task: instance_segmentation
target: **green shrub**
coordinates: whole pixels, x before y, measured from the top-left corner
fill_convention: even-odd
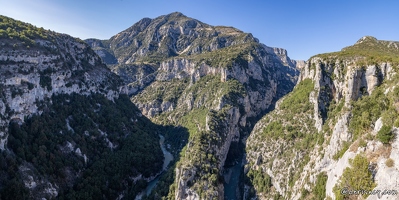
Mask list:
[[[315,194],[316,199],[324,199],[326,195],[326,184],[328,177],[326,173],[325,172],[317,175],[317,180],[315,184],[315,187],[313,191],[314,191],[314,196]]]
[[[392,126],[397,118],[398,116],[397,111],[392,107],[394,106],[390,106],[389,109],[385,110],[382,114],[382,118],[383,124],[387,125],[388,126]]]
[[[248,178],[250,179],[251,183],[257,187],[257,191],[263,193],[269,193],[272,186],[272,181],[270,176],[266,173],[261,170],[258,170],[250,169],[247,175]]]
[[[364,96],[360,99],[358,101],[352,102],[353,109],[352,110],[352,118],[349,125],[349,129],[354,135],[354,141],[361,135],[371,130],[371,123],[376,121],[381,115],[385,111],[389,109],[390,105],[389,99],[383,94],[382,88],[378,87],[373,91],[372,95],[368,96]],[[386,112],[389,113],[391,112]]]
[[[0,38],[3,38],[18,39],[25,43],[26,44],[30,45],[34,45],[35,41],[34,40],[39,38],[43,39],[47,39],[49,36],[50,31],[46,31],[42,28],[38,28],[30,24],[26,23],[3,16],[0,16]]]
[[[363,139],[360,139],[359,142],[359,146],[362,147],[366,147],[367,146],[367,142]]]
[[[51,83],[52,81],[51,77],[47,75],[40,75],[40,79],[39,83],[42,88],[46,88],[48,90],[52,90],[52,83]]]
[[[390,45],[391,41],[386,41],[373,39],[369,39],[371,38],[370,36],[367,40],[345,48],[344,47],[341,51],[316,55],[313,57],[319,57],[323,59],[329,59],[331,58],[343,60],[356,60],[356,65],[361,66],[376,64],[383,62],[389,62],[395,65],[395,64],[399,63],[399,59],[398,56],[399,50],[393,47],[395,45]]]
[[[349,198],[348,197],[340,193],[343,188],[347,188],[349,190],[358,190],[362,189],[371,191],[376,185],[373,181],[371,172],[368,170],[369,164],[367,158],[360,155],[356,155],[356,157],[352,160],[350,160],[350,167],[348,167],[344,170],[343,174],[339,180],[339,182],[334,186],[333,190],[335,194],[337,200],[341,200]],[[367,193],[362,197],[367,198]]]
[[[387,167],[393,167],[394,165],[394,160],[390,158],[388,159],[387,159],[385,163]]]
[[[159,127],[146,118],[136,116],[140,111],[132,104],[127,95],[122,95],[113,102],[100,94],[94,94],[87,96],[74,93],[70,95],[64,94],[54,95],[50,98],[52,103],[42,101],[38,107],[46,107],[41,115],[34,115],[27,117],[22,125],[15,123],[10,123],[9,130],[7,148],[14,152],[12,158],[6,163],[16,163],[17,169],[24,162],[30,163],[38,174],[47,178],[58,185],[63,192],[57,196],[61,199],[116,199],[121,191],[128,191],[136,195],[146,187],[147,181],[135,182],[128,177],[136,177],[139,173],[148,178],[161,170],[163,161],[163,155],[158,140],[159,138],[157,134]],[[71,152],[66,152],[62,149],[68,142],[75,145],[75,149],[79,148],[89,159],[85,160]],[[66,168],[73,174],[81,173],[80,177],[75,177],[71,184],[72,188],[64,185],[69,179],[65,173]],[[0,166],[0,175],[12,170]],[[0,188],[0,194],[9,193],[8,189]],[[108,141],[116,145],[110,149]],[[6,185],[8,181],[6,177],[3,181]],[[23,183],[21,178],[16,177],[19,182]],[[108,134],[100,134],[100,130]],[[17,172],[11,174],[10,178]]]
[[[343,156],[345,152],[349,149],[350,143],[351,142],[346,142],[348,141],[344,142],[343,146],[333,157],[334,160],[337,160]]]
[[[209,52],[204,52],[200,54],[188,55],[190,56],[184,55],[188,59],[195,61],[197,63],[205,63],[213,67],[218,67],[231,68],[235,64],[239,65],[239,66],[247,68],[248,66],[248,54],[253,54],[256,48],[259,48],[259,44],[252,42],[249,42],[241,44],[233,45],[223,48]]]
[[[282,109],[291,111],[293,113],[298,113],[305,112],[311,109],[312,105],[309,101],[309,96],[311,92],[314,88],[314,85],[311,79],[305,79],[298,84],[291,94],[288,95],[281,104],[280,107]]]
[[[263,129],[263,133],[266,137],[266,135],[270,135],[275,139],[283,136],[284,132],[283,125],[282,127],[281,121],[274,121],[270,123]]]
[[[392,140],[394,136],[391,130],[391,127],[384,125],[383,125],[381,129],[378,131],[377,136],[378,140],[382,142],[383,144],[387,144]]]

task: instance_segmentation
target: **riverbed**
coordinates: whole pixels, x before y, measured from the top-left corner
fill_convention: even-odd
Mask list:
[[[162,151],[164,155],[164,161],[162,169],[162,171],[156,178],[149,182],[147,187],[145,190],[145,194],[148,196],[151,192],[152,190],[156,185],[159,180],[160,176],[166,171],[169,164],[173,159],[173,155],[168,151],[166,150],[165,143],[165,138],[161,135],[159,135],[160,139],[160,144]]]
[[[236,192],[239,185],[239,180],[241,172],[241,162],[238,162],[233,166],[225,169],[226,171],[224,175],[225,182],[224,185],[224,194],[225,200],[235,200],[237,199]]]

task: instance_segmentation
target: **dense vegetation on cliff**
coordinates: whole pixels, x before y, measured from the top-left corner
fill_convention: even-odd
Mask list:
[[[274,111],[264,116],[257,124],[247,141],[247,158],[249,163],[246,167],[248,171],[246,184],[251,194],[261,199],[282,197],[286,199],[344,199],[352,197],[339,193],[344,187],[353,190],[363,189],[368,190],[395,187],[393,181],[385,181],[387,176],[397,176],[397,170],[389,170],[397,165],[392,161],[399,153],[396,149],[399,122],[397,77],[399,49],[398,42],[378,40],[368,36],[362,38],[355,44],[345,48],[338,52],[317,55],[309,59],[308,64],[302,69],[299,82],[292,92],[283,98]],[[301,143],[298,139],[302,137],[308,138],[305,146],[301,149]],[[313,82],[307,93],[303,86],[309,82]]]
[[[251,135],[246,148],[250,162],[248,164],[249,170],[247,176],[246,185],[253,185],[248,195],[254,197],[264,195],[269,195],[277,197],[280,195],[273,186],[272,179],[264,167],[253,168],[249,166],[265,165],[271,167],[276,174],[275,177],[284,178],[284,182],[288,183],[291,188],[294,184],[299,179],[305,165],[310,159],[310,154],[313,149],[319,149],[320,144],[324,143],[324,135],[317,132],[314,126],[314,120],[312,114],[312,105],[308,98],[314,94],[314,82],[310,79],[306,79],[298,84],[291,93],[288,94],[277,106],[277,110],[271,112],[261,119],[255,127],[253,132],[259,133],[260,138],[254,141]],[[289,162],[292,160],[300,160],[303,162],[295,163]],[[268,152],[273,151],[266,156],[261,154],[261,152]],[[287,168],[283,166],[289,163],[290,167]],[[284,145],[279,142],[285,141]],[[287,173],[290,176],[283,176]],[[255,161],[251,158],[255,156]],[[289,195],[287,198],[293,198]],[[278,162],[273,161],[278,160]]]
[[[131,190],[132,195],[143,189],[127,177],[135,177],[141,174],[148,177],[159,171],[162,165],[163,156],[156,138],[156,130],[149,120],[139,116],[139,112],[126,96],[122,96],[113,103],[101,95],[94,95],[87,97],[76,94],[71,95],[61,95],[53,96],[51,105],[43,104],[47,109],[40,115],[36,115],[26,119],[24,124],[11,123],[8,142],[8,148],[15,153],[14,164],[6,168],[17,170],[8,174],[10,180],[15,179],[23,183],[23,178],[18,177],[18,166],[30,163],[40,175],[44,175],[52,182],[62,188],[59,192],[58,198],[78,198],[95,199],[100,198],[104,195],[108,198],[116,198],[122,190]],[[84,173],[78,177],[79,172]]]
[[[383,41],[367,36],[338,52],[317,55],[309,59],[299,76],[296,62],[290,59],[284,49],[267,47],[250,34],[231,27],[209,25],[176,12],[153,19],[145,18],[107,40],[90,39],[84,41],[5,17],[0,16],[0,119],[0,199],[49,198],[70,199],[223,199],[226,185],[235,181],[239,186],[232,193],[237,199],[344,199],[348,197],[339,193],[341,189],[378,189],[392,187],[394,183],[385,177],[399,177],[397,159],[399,155],[398,148],[399,104],[398,72],[399,42]],[[158,133],[165,136],[165,149],[173,154],[174,161],[162,170],[163,153],[160,147]],[[242,174],[238,180],[232,180],[230,167],[239,165]],[[157,183],[149,196],[147,185],[153,181]]]
[[[172,148],[171,151],[181,151],[174,171],[166,173],[169,180],[162,179],[162,183],[174,183],[169,187],[169,195],[165,196],[165,186],[155,188],[152,197],[161,195],[165,198],[176,199],[197,198],[203,199],[222,198],[224,182],[223,178],[224,164],[232,165],[239,160],[243,150],[242,138],[246,137],[255,121],[276,99],[290,91],[294,85],[298,74],[294,62],[289,59],[284,49],[266,47],[250,34],[231,27],[209,25],[176,12],[153,19],[145,18],[107,40],[90,39],[85,41],[97,52],[113,71],[124,79],[131,99],[145,115],[155,122],[163,125],[183,127],[189,132],[188,140],[182,140],[183,146],[177,142],[178,135],[167,142],[176,144],[177,149]],[[108,62],[110,55],[115,57],[116,62]]]
[[[3,16],[0,15],[0,37],[5,38],[20,40],[26,43],[26,45],[32,45],[36,44],[35,39],[50,39],[48,38],[52,36],[49,33],[42,28],[38,28],[30,24],[19,21]]]
[[[161,171],[164,158],[159,143],[158,131],[161,127],[153,123],[142,115],[126,94],[119,94],[122,81],[108,69],[90,47],[82,41],[63,34],[56,33],[5,17],[0,16],[0,42],[2,46],[0,50],[0,138],[1,142],[0,169],[0,199],[103,199],[115,199],[122,196],[133,198],[147,186],[147,180]]]
[[[329,53],[319,54],[313,57],[320,57],[324,59],[337,59],[350,61],[354,61],[359,66],[369,65],[373,64],[377,64],[383,62],[388,62],[396,66],[399,64],[399,59],[397,55],[399,54],[399,42],[394,41],[390,41],[378,40],[374,37],[370,36],[364,36],[355,43],[354,45],[343,48],[341,51]]]

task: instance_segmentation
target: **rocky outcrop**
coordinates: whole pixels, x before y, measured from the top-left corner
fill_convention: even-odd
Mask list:
[[[298,80],[297,87],[310,79],[314,84],[313,90],[309,94],[308,100],[310,111],[294,114],[290,113],[286,106],[281,106],[286,99],[291,99],[289,94],[277,103],[276,110],[268,114],[258,122],[247,141],[247,158],[246,173],[251,174],[249,178],[253,181],[257,171],[267,173],[271,179],[272,185],[268,192],[257,182],[252,182],[257,190],[256,196],[262,199],[267,199],[279,194],[288,199],[298,199],[306,197],[306,191],[312,191],[313,195],[317,195],[315,189],[317,181],[317,175],[322,174],[325,178],[324,186],[326,197],[335,198],[334,188],[342,177],[345,169],[351,166],[351,160],[360,154],[369,160],[369,169],[373,175],[377,190],[383,191],[383,188],[397,188],[393,180],[397,177],[398,171],[392,163],[386,164],[387,160],[396,158],[396,139],[384,145],[375,137],[383,125],[383,117],[371,122],[370,128],[365,131],[362,136],[356,135],[350,130],[350,122],[355,118],[353,108],[354,102],[359,101],[364,97],[372,95],[377,88],[384,91],[384,95],[391,96],[394,87],[391,83],[395,82],[396,68],[389,62],[382,60],[373,63],[363,61],[368,59],[361,51],[362,45],[369,45],[372,41],[374,46],[378,46],[380,54],[382,49],[386,50],[386,56],[394,55],[397,50],[393,47],[396,42],[379,41],[374,38],[364,37],[353,46],[344,48],[343,51],[351,52],[354,56],[341,57],[339,53],[323,54],[311,58],[301,69],[301,73]],[[298,129],[303,126],[307,127],[312,126],[315,130],[301,128],[301,132],[311,139],[307,142],[312,145],[312,150],[303,150],[300,145],[294,145],[304,141],[296,134]],[[280,130],[271,125],[273,121],[278,121],[282,126],[282,136],[269,135],[269,131],[278,132]],[[297,120],[307,122],[300,125],[292,126]],[[391,134],[396,135],[396,127],[392,127]],[[377,195],[370,195],[367,199],[377,199]],[[310,116],[313,120],[299,120]],[[291,169],[300,166],[300,172]],[[390,101],[386,106],[393,106],[394,102]],[[388,200],[396,197],[385,195]],[[372,47],[368,46],[368,51],[373,52]],[[248,188],[246,196],[251,196]],[[293,94],[300,89],[295,88]],[[317,141],[313,146],[312,141]],[[392,116],[396,119],[397,115]]]
[[[7,137],[8,126],[10,119],[18,119],[23,122],[25,117],[41,111],[38,108],[38,103],[45,100],[55,94],[66,93],[64,94],[78,93],[88,95],[92,93],[101,93],[111,100],[118,97],[119,93],[118,88],[118,78],[105,67],[97,55],[90,51],[90,48],[84,43],[66,35],[58,35],[55,41],[51,42],[39,39],[36,42],[37,46],[33,49],[26,49],[22,48],[12,49],[7,46],[0,50],[0,74],[2,90],[1,100],[2,108],[1,112],[2,118],[1,123],[4,128],[0,134],[3,139]],[[20,45],[19,41],[3,41],[3,44],[10,44]],[[7,144],[4,139],[2,144]],[[6,148],[2,145],[2,151]],[[99,87],[103,85],[106,87]]]
[[[253,56],[249,58],[248,66],[247,67],[234,63],[231,68],[224,68],[216,66],[211,66],[205,63],[201,63],[188,59],[172,59],[161,63],[156,74],[155,81],[162,82],[166,82],[175,79],[180,79],[180,80],[188,78],[192,84],[198,81],[201,77],[208,76],[220,76],[220,82],[224,82],[228,80],[238,80],[241,84],[252,87],[247,87],[248,96],[243,99],[245,102],[245,110],[251,112],[248,112],[246,117],[251,117],[255,116],[267,108],[276,97],[277,89],[278,86],[285,85],[285,88],[278,92],[285,93],[290,91],[289,85],[294,85],[290,80],[280,79],[274,72],[283,67],[276,63],[278,60],[267,61],[269,57],[273,58],[272,55],[265,55],[261,64],[254,61],[260,58]],[[155,107],[151,106],[154,102],[146,102],[147,106],[138,101],[134,101],[144,113],[150,113],[146,116],[152,117],[156,114],[169,110],[171,106],[164,106],[165,104],[169,105],[169,102],[163,102]],[[292,77],[295,81],[295,74],[298,72],[293,69]],[[179,106],[178,105],[170,105],[174,108]],[[266,82],[266,85],[262,85],[261,82]]]
[[[250,35],[231,27],[224,27],[220,26],[214,27],[191,18],[185,16],[181,13],[176,12],[170,14],[161,16],[154,19],[144,18],[129,28],[121,32],[105,41],[91,39],[86,41],[92,46],[97,49],[100,47],[109,52],[117,58],[119,64],[130,64],[143,61],[144,62],[161,61],[166,58],[179,55],[190,55],[217,50],[225,47],[258,41]],[[104,55],[102,60],[106,60]],[[109,62],[106,64],[114,64]]]
[[[219,112],[228,105],[235,106],[229,110],[227,116],[223,117],[226,119],[224,132],[218,129],[208,127],[204,130],[217,132],[218,137],[224,138],[219,143],[220,147],[216,147],[217,166],[219,170],[223,169],[224,163],[232,141],[238,142],[243,135],[239,130],[252,125],[248,121],[248,117],[256,117],[270,106],[277,95],[278,82],[284,80],[279,80],[275,72],[280,65],[274,63],[278,61],[270,62],[266,62],[269,56],[273,60],[271,55],[265,55],[265,57],[249,57],[247,64],[243,65],[235,63],[229,68],[222,68],[215,66],[211,66],[204,63],[198,64],[187,59],[175,59],[161,63],[156,79],[160,82],[169,81],[173,79],[188,79],[191,84],[187,89],[201,82],[201,78],[208,76],[215,76],[220,77],[218,81],[222,83],[235,80],[245,87],[245,95],[237,99],[235,104],[232,104],[232,97],[226,96],[212,96],[206,97],[219,101],[213,106],[207,106],[207,99],[202,100],[203,103],[195,104],[196,99],[193,99],[194,94],[189,95],[184,92],[175,105],[172,104],[173,109],[172,114],[184,106],[179,104],[189,102],[188,110],[205,106]],[[176,181],[178,185],[175,195],[177,199],[195,199],[200,195],[192,190],[188,183],[192,180],[193,173],[199,173],[196,169],[189,174],[186,170],[193,170],[193,167],[185,167],[176,169]],[[157,117],[157,112],[149,105],[158,105],[149,103],[143,104],[135,99],[136,103],[143,112],[151,117]],[[215,193],[219,195],[219,199],[223,189],[214,189]],[[162,110],[162,106],[156,110],[160,113],[171,112],[167,110]],[[258,63],[253,60],[262,59],[261,63]],[[208,116],[206,120],[208,125],[209,120]],[[221,184],[217,187],[223,188]],[[264,51],[261,48],[257,51]],[[199,89],[206,90],[206,87]],[[191,148],[189,144],[187,148]]]
[[[385,78],[387,80],[391,80],[394,73],[391,64],[385,62],[374,65],[370,65],[359,67],[354,64],[348,64],[352,61],[344,61],[338,60],[328,61],[324,61],[320,58],[314,56],[303,69],[298,81],[299,82],[307,78],[309,78],[315,81],[315,90],[318,94],[317,100],[313,101],[318,109],[315,109],[316,126],[320,132],[321,128],[322,122],[326,117],[326,114],[329,102],[333,100],[337,102],[344,98],[345,102],[345,106],[350,106],[350,101],[356,100],[364,95],[370,95],[375,87],[379,86]]]
[[[187,59],[183,58],[179,59],[180,58],[175,58],[161,63],[155,80],[160,81],[168,81],[175,78],[180,79],[189,78],[191,82],[195,82],[204,76],[209,75],[220,75],[221,77],[220,81],[222,82],[226,81],[227,77],[227,70],[223,68],[212,67],[204,63],[199,64],[194,61]]]
[[[0,15],[0,20],[9,32],[2,35],[0,40],[0,141],[1,161],[4,165],[0,168],[2,186],[0,192],[2,197],[6,198],[27,199],[53,199],[57,197],[64,198],[76,198],[71,196],[79,196],[79,192],[71,189],[81,180],[85,179],[84,175],[89,167],[97,164],[96,159],[110,160],[114,157],[106,156],[120,151],[123,142],[117,140],[122,137],[126,141],[138,131],[149,139],[141,141],[146,146],[156,144],[150,149],[154,156],[162,156],[161,150],[156,143],[151,141],[151,137],[158,138],[154,133],[142,131],[134,125],[139,123],[154,130],[155,126],[142,116],[125,94],[127,90],[123,85],[123,80],[108,69],[101,59],[85,42],[67,35],[44,30]],[[138,181],[143,181],[152,176],[155,172],[145,174],[135,162],[129,166],[130,170],[122,173],[120,182],[134,184]],[[120,128],[111,130],[107,125],[111,123],[107,118],[110,113],[114,113],[112,118],[116,120],[127,117],[124,123]],[[111,196],[115,196],[117,192],[125,193],[130,189],[126,186],[111,192]],[[152,164],[157,172],[161,169],[162,165],[155,159]],[[97,174],[101,174],[101,180],[108,174],[95,172],[90,177],[94,179]],[[138,176],[140,180],[130,180],[129,176]],[[88,195],[93,190],[81,188]],[[105,108],[109,109],[105,113],[101,113]],[[140,149],[140,143],[134,147]],[[98,170],[97,167],[87,171]],[[86,187],[93,184],[82,184]],[[123,109],[114,106],[124,106]],[[106,182],[100,183],[96,182],[105,186]],[[138,151],[134,150],[129,152],[134,153]],[[109,196],[104,198],[115,199]]]
[[[182,166],[176,168],[176,190],[174,194],[177,199],[192,199],[223,196],[223,185],[198,179],[199,174],[205,178],[209,175],[220,176],[232,141],[235,142],[245,135],[242,130],[248,130],[255,124],[251,121],[271,107],[277,99],[291,91],[297,81],[299,64],[288,57],[286,50],[279,48],[272,48],[259,43],[252,35],[231,27],[211,26],[178,13],[174,13],[153,19],[145,18],[131,27],[104,41],[92,39],[86,41],[99,55],[106,62],[113,72],[121,76],[125,83],[123,91],[132,96],[131,100],[136,104],[144,115],[161,123],[183,126],[189,126],[183,119],[200,110],[222,114],[227,107],[223,122],[217,123],[224,127],[223,132],[215,127],[208,127],[209,113],[196,121],[191,121],[199,132],[212,132],[216,138],[222,138],[215,147],[208,149],[215,158],[210,165],[218,170],[204,173],[204,169],[194,164],[193,158],[189,158],[188,153],[195,155],[196,150],[192,148],[199,144],[200,140],[196,136],[187,145],[186,156],[181,159]],[[118,60],[117,64],[107,62],[103,51],[109,52]],[[206,195],[202,194],[204,184],[207,188]],[[190,134],[195,136],[194,129],[190,129]],[[207,123],[200,123],[203,119]]]
[[[325,63],[320,66],[328,66],[326,68],[327,74],[332,72],[334,77],[339,78],[334,80],[330,80],[330,84],[323,82],[319,87],[331,88],[329,92],[333,94],[331,100],[340,101],[344,101],[346,106],[350,107],[350,102],[356,100],[365,95],[370,95],[376,87],[380,85],[384,79],[388,82],[392,76],[393,70],[389,63],[382,63],[375,65],[368,65],[361,68],[354,65],[346,65],[346,74],[341,74],[337,68],[333,69],[328,69],[329,64]],[[350,119],[351,112],[346,112],[339,117],[332,130],[332,135],[324,153],[324,157],[318,162],[316,162],[316,166],[319,165],[321,171],[326,170],[328,178],[326,186],[326,192],[327,196],[335,197],[332,191],[344,169],[349,166],[348,160],[354,158],[356,154],[368,151],[369,145],[365,151],[359,151],[354,153],[350,152],[346,152],[338,162],[331,162],[331,158],[340,150],[342,149],[345,142],[351,142],[353,136],[348,130]],[[316,80],[328,80],[329,78],[315,75]],[[314,125],[319,127],[319,132],[321,129],[321,123]],[[316,75],[318,70],[320,65],[316,65]],[[340,77],[344,77],[344,79],[339,81]],[[319,97],[319,102],[326,102],[321,100]],[[335,65],[339,65],[337,61]],[[315,101],[315,105],[319,103]],[[317,113],[316,108],[314,113]],[[315,84],[315,89],[317,88]],[[375,133],[379,130],[373,132]]]
[[[100,56],[104,63],[109,64],[117,64],[117,62],[118,62],[116,58],[106,45],[105,43],[107,42],[96,39],[86,39],[85,42],[94,50],[96,54]]]
[[[376,195],[367,197],[368,200],[385,199],[396,199],[399,194],[398,188],[399,188],[398,180],[399,174],[399,161],[398,163],[399,155],[399,145],[398,132],[398,128],[394,128],[394,133],[396,137],[394,141],[392,142],[391,147],[391,151],[388,157],[381,157],[377,158],[376,165],[377,171],[374,178],[377,184],[376,190],[380,190],[380,196]],[[389,166],[385,163],[389,160],[393,161],[393,164]],[[372,148],[377,149],[373,145]]]
[[[307,61],[301,60],[291,60],[292,62],[296,67],[297,68],[300,70],[305,67],[307,63],[305,62]]]

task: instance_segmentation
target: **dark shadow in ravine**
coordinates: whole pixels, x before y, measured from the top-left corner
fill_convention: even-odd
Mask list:
[[[170,191],[171,187],[175,180],[175,171],[176,165],[180,159],[180,153],[183,148],[188,142],[189,134],[188,130],[184,127],[179,126],[179,127],[172,126],[160,126],[159,131],[162,141],[162,136],[164,139],[163,144],[161,144],[165,155],[165,153],[170,153],[173,158],[166,167],[162,173],[153,180],[149,182],[142,199],[147,200],[151,200],[160,199],[163,197],[167,197]]]
[[[285,94],[278,94],[273,100],[270,106],[265,110],[259,114],[255,117],[247,118],[247,122],[248,126],[240,128],[240,138],[239,142],[232,142],[226,160],[224,167],[223,177],[224,183],[224,199],[229,200],[244,199],[244,184],[250,187],[249,193],[254,193],[252,194],[256,196],[255,191],[250,191],[253,190],[253,186],[249,178],[244,172],[244,167],[246,163],[245,154],[245,142],[243,142],[250,134],[256,123],[264,116],[275,109],[275,105],[278,100],[282,98],[293,90],[295,84],[288,83],[290,84],[286,85],[285,91],[290,91]]]

